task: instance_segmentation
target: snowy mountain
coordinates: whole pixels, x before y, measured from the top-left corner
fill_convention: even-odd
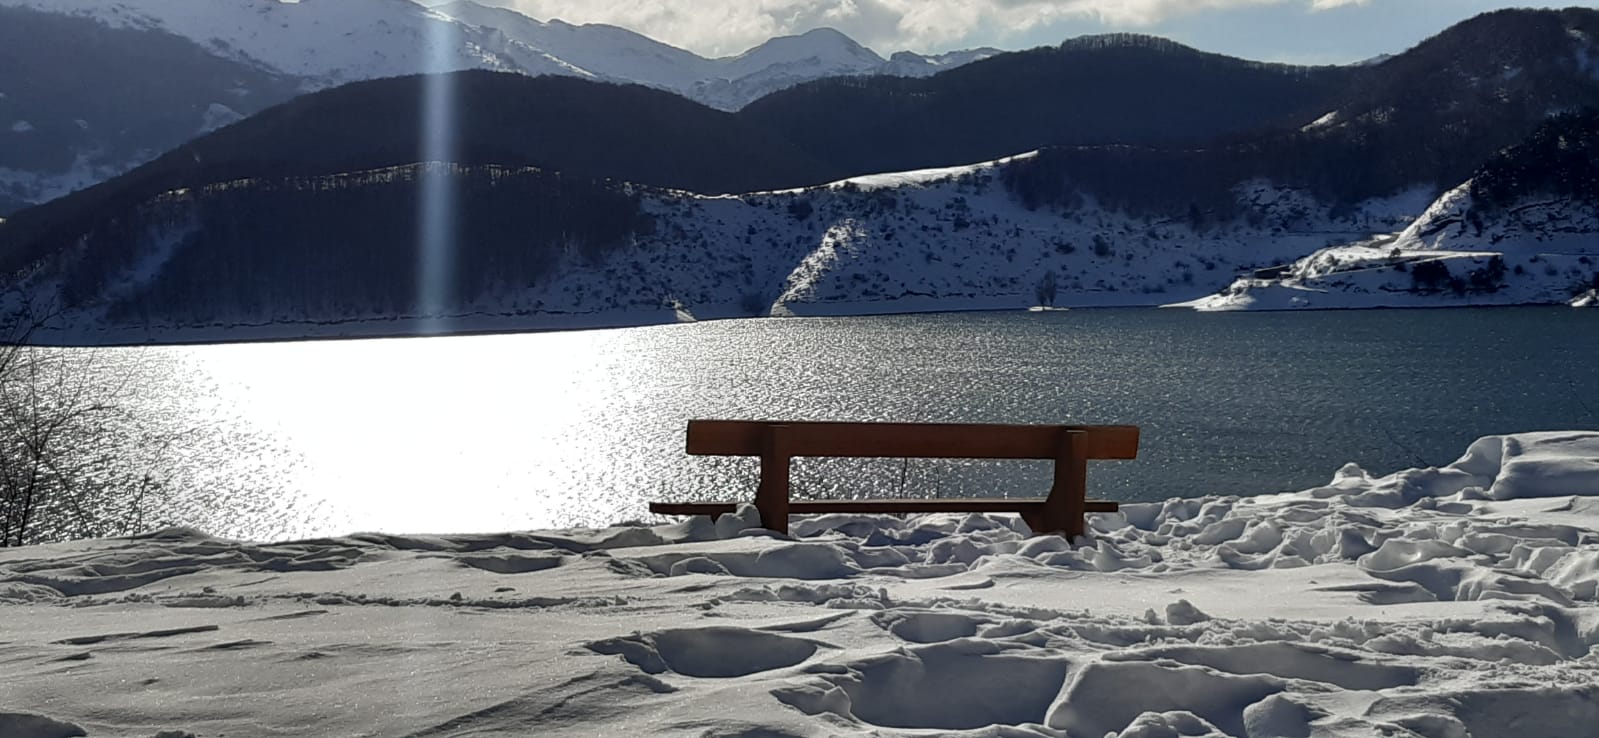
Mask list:
[[[28,204],[53,199],[111,177],[203,133],[288,99],[299,90],[298,80],[264,71],[252,64],[219,57],[187,38],[143,27],[109,26],[89,18],[0,5],[0,117],[0,216]],[[62,53],[74,49],[92,49],[94,53]]]
[[[926,76],[1001,53],[995,49],[966,50],[931,56],[899,51],[887,60],[834,29],[820,28],[799,35],[774,38],[737,56],[706,58],[651,39],[627,29],[601,24],[572,25],[558,20],[540,22],[512,10],[463,0],[433,8],[436,12],[488,34],[485,44],[515,61],[530,53],[536,59],[557,59],[568,67],[562,72],[604,81],[637,83],[672,91],[718,109],[735,110],[765,95],[817,78],[863,75]],[[496,32],[504,35],[503,43],[493,39]]]
[[[541,22],[509,9],[482,5],[468,0],[434,7],[434,11],[467,26],[482,29],[503,38],[502,46],[559,60],[568,65],[568,73],[601,80],[626,81],[682,92],[690,91],[695,83],[713,75],[714,62],[695,54],[654,40],[624,28],[599,24],[575,25],[556,20]]]
[[[1484,157],[1524,136],[1552,111],[1599,105],[1592,59],[1599,59],[1599,13],[1589,9],[1495,12],[1466,21],[1379,65],[1309,68],[1234,59],[1146,36],[1113,33],[983,60],[992,49],[925,57],[902,52],[885,59],[828,29],[771,41],[738,56],[708,60],[616,27],[535,21],[512,12],[462,1],[430,10],[407,0],[217,0],[0,0],[0,39],[19,63],[0,66],[0,214],[63,195],[126,170],[203,133],[281,102],[299,92],[349,81],[437,69],[492,69],[600,81],[634,81],[729,108],[765,93],[736,116],[826,174],[759,186],[799,186],[866,173],[927,168],[994,159],[1034,148],[1107,145],[1207,147],[1216,155],[1205,167],[1230,179],[1213,185],[1210,197],[1224,199],[1232,184],[1254,175],[1313,189],[1320,200],[1337,205],[1423,183],[1436,187],[1461,182]],[[329,174],[413,163],[408,158],[313,172]],[[363,133],[385,139],[401,123],[386,119]],[[694,167],[706,172],[743,163],[719,159]],[[551,168],[551,161],[475,161]],[[1273,171],[1246,171],[1264,158],[1279,163]],[[60,48],[95,48],[95,54],[60,56]],[[624,177],[641,183],[679,187],[681,182]],[[548,101],[517,98],[515,105],[538,106]],[[1358,174],[1344,164],[1363,161]]]
[[[559,74],[615,82],[631,82],[673,91],[721,109],[733,110],[764,94],[817,77],[870,74],[927,75],[999,53],[991,49],[962,51],[930,57],[900,51],[889,61],[832,29],[818,29],[796,36],[774,38],[735,57],[708,59],[618,27],[601,24],[572,25],[558,20],[541,22],[512,11],[464,0],[429,9],[408,0],[223,0],[201,3],[184,0],[0,0],[0,5],[92,19],[111,28],[156,29],[192,40],[216,55],[300,79],[307,90],[372,78],[476,68],[539,74]]]
[[[270,71],[300,79],[304,88],[311,89],[376,77],[471,68],[518,69],[482,33],[407,0],[308,0],[299,3],[276,0],[226,0],[198,3],[187,0],[0,0],[6,5],[93,19],[112,28],[158,29],[193,41],[220,57],[251,63]],[[559,66],[551,61],[546,69],[529,69],[530,73],[543,73]]]
[[[883,58],[835,30],[823,28],[810,31],[801,35],[775,38],[738,56],[715,60],[717,71],[715,75],[696,83],[694,89],[685,93],[714,107],[733,109],[766,95],[810,80],[830,77],[896,73]]]
[[[305,92],[361,80],[440,71],[483,69],[639,84],[670,91],[723,110],[736,109],[761,96],[822,76],[867,74],[928,75],[999,53],[989,48],[927,57],[903,51],[886,60],[830,28],[772,40],[734,57],[707,59],[614,26],[537,21],[509,10],[462,1],[430,10],[408,0],[0,0],[0,36],[15,62],[0,69],[0,214],[54,198],[119,174],[198,135]],[[58,55],[60,48],[94,48],[93,59]],[[127,91],[160,88],[153,96],[132,96]],[[45,84],[60,75],[62,84]]]
[[[454,75],[461,149],[447,162],[418,163],[427,78],[409,76],[361,82],[309,94],[191,142],[111,182],[15,214],[0,226],[0,270],[24,296],[64,307],[58,340],[90,343],[636,324],[690,318],[1179,303],[1205,309],[1592,301],[1599,192],[1599,125],[1592,114],[1551,116],[1548,111],[1589,105],[1599,94],[1581,54],[1599,17],[1594,11],[1519,11],[1481,16],[1436,38],[1469,41],[1495,26],[1532,28],[1519,43],[1555,39],[1554,58],[1492,89],[1505,103],[1489,116],[1410,103],[1411,82],[1441,78],[1422,62],[1440,56],[1437,39],[1366,71],[1257,65],[1145,37],[1100,37],[994,59],[924,80],[891,81],[913,104],[986,111],[985,116],[938,116],[902,141],[906,157],[947,165],[973,141],[988,149],[1037,138],[1034,126],[1069,130],[1069,141],[1120,130],[1114,145],[1058,145],[973,165],[866,170],[874,155],[841,144],[860,121],[830,124],[838,99],[881,103],[882,78],[802,85],[730,114],[645,86],[470,70]],[[417,298],[416,223],[404,214],[439,184],[459,191],[450,297],[425,304]],[[1129,87],[1105,84],[1154,71],[1165,105],[1196,95],[1210,104],[1128,122],[1126,107],[1080,106],[1083,99],[1117,100]],[[1003,86],[1017,65],[1058,81],[1064,105]],[[1227,134],[1214,146],[1172,142],[1173,119],[1184,115]],[[779,42],[763,51],[762,68],[810,60]],[[1073,71],[1084,58],[1108,63],[1088,80]],[[824,32],[808,43],[853,46]],[[1366,76],[1393,69],[1410,84]],[[1354,100],[1326,106],[1318,98],[1334,92]],[[868,116],[872,126],[894,128],[894,117]],[[1247,109],[1212,91],[1243,96]]]

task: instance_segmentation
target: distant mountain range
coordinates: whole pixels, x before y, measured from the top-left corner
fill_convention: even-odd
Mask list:
[[[1599,10],[1485,13],[1377,64],[1300,68],[1233,59],[1142,36],[1102,36],[988,58],[925,79],[833,78],[778,91],[736,112],[718,111],[661,89],[473,70],[453,75],[458,153],[447,163],[419,162],[427,77],[382,78],[315,92],[205,135],[110,181],[16,214],[0,226],[0,268],[23,293],[66,309],[64,340],[89,342],[410,332],[424,323],[455,330],[639,323],[684,317],[1188,302],[1218,292],[1276,294],[1263,280],[1286,279],[1289,299],[1213,301],[1206,307],[1315,306],[1306,286],[1353,262],[1372,288],[1352,299],[1318,304],[1462,304],[1564,301],[1599,284],[1591,113],[1566,114],[1599,108]],[[462,192],[451,299],[440,315],[417,301],[417,201],[440,181]],[[1415,265],[1461,258],[1448,277]]]
[[[834,29],[820,28],[798,35],[774,38],[739,55],[710,59],[650,39],[627,29],[601,24],[572,25],[556,20],[542,23],[510,10],[464,0],[432,8],[435,13],[466,25],[463,35],[476,31],[487,36],[486,48],[503,48],[518,70],[527,73],[559,73],[601,81],[639,84],[670,91],[720,110],[734,110],[775,91],[817,78],[866,75],[923,77],[1000,53],[991,47],[929,56],[901,50],[886,59]],[[522,60],[521,49],[537,50],[541,59],[557,61],[556,67]]]
[[[833,29],[821,28],[800,35],[774,38],[734,57],[706,58],[619,27],[602,24],[575,25],[556,20],[541,22],[511,10],[463,0],[429,8],[408,0],[217,0],[199,3],[188,0],[0,0],[2,6],[95,21],[108,28],[153,31],[188,39],[214,55],[299,80],[306,89],[317,89],[361,80],[412,74],[478,69],[580,77],[597,81],[641,84],[671,91],[719,109],[731,110],[778,89],[819,77],[884,74],[922,77],[1000,52],[994,49],[979,49],[929,56],[901,51],[886,59]]]
[[[737,56],[708,59],[615,26],[537,21],[509,10],[464,1],[429,9],[407,0],[0,0],[0,215],[29,203],[41,202],[118,174],[194,137],[302,93],[356,81],[429,72],[481,69],[639,84],[673,92],[720,110],[734,110],[766,94],[812,79],[844,75],[925,76],[999,53],[986,48],[932,56],[901,52],[885,59],[830,28],[773,39]]]

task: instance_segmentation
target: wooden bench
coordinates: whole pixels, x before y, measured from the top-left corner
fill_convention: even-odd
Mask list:
[[[790,513],[1018,512],[1036,534],[1054,533],[1075,536],[1083,534],[1085,512],[1116,512],[1118,503],[1086,499],[1086,462],[1090,459],[1135,459],[1140,431],[1134,426],[791,422],[689,420],[686,453],[690,455],[757,456],[761,458],[761,476],[754,500],[764,528],[786,533]],[[789,501],[790,460],[797,456],[1013,459],[1054,459],[1053,484],[1046,498],[833,500]],[[652,502],[648,509],[656,514],[717,516],[734,511],[737,502],[668,503]]]

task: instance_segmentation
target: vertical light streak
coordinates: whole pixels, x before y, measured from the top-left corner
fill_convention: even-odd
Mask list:
[[[457,118],[458,112],[454,77],[448,73],[455,71],[455,54],[459,46],[457,24],[440,19],[428,25],[426,43],[426,75],[422,80],[421,139],[418,215],[418,268],[417,303],[423,317],[420,329],[425,333],[442,332],[445,315],[452,303],[453,265],[458,219],[457,195],[451,169],[458,156]]]

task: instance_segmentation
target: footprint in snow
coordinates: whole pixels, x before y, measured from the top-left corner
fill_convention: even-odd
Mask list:
[[[609,655],[619,655],[648,674],[658,674],[668,671],[686,676],[704,678],[725,678],[738,677],[797,665],[810,658],[821,645],[815,641],[736,627],[709,627],[662,631],[594,642],[586,646],[594,652]]]

